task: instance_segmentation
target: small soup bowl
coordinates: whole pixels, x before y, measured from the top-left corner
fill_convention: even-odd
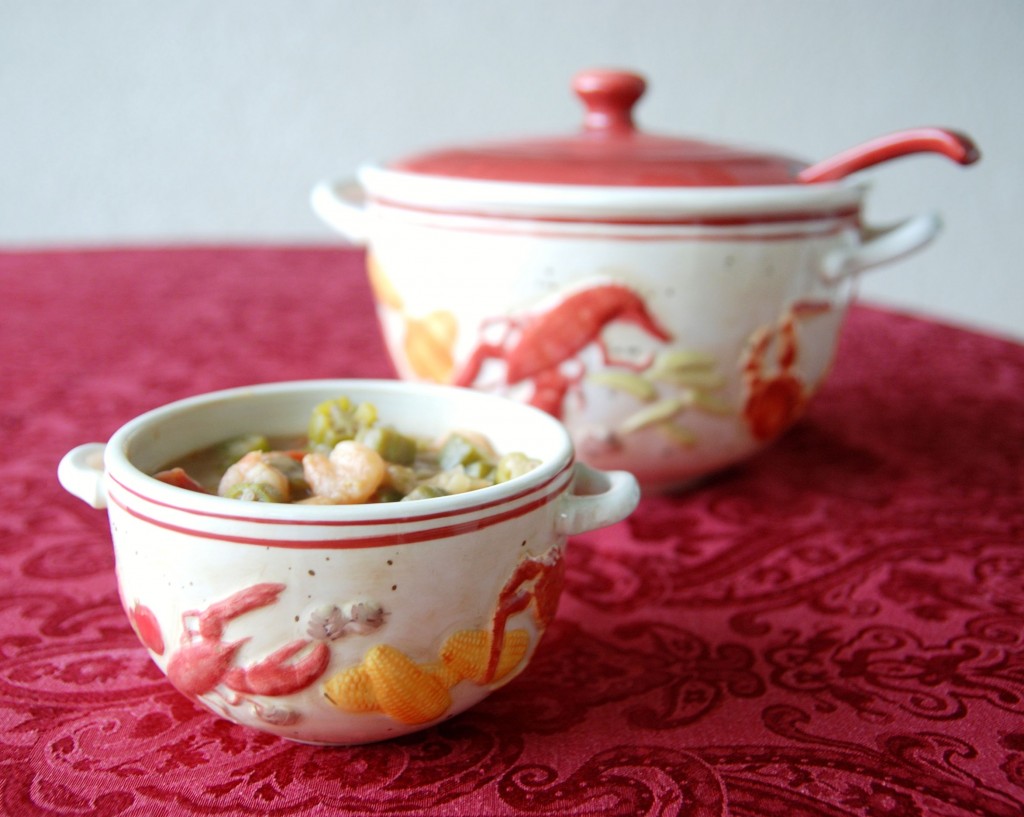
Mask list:
[[[554,615],[563,582],[566,537],[616,523],[632,513],[640,496],[636,480],[627,471],[601,472],[577,462],[569,435],[556,419],[530,406],[470,389],[391,381],[335,380],[269,384],[211,393],[169,404],[132,419],[106,442],[81,445],[62,458],[57,475],[68,492],[109,513],[120,598],[133,628],[159,668],[179,691],[230,721],[296,741],[319,744],[355,744],[381,740],[423,729],[466,710],[524,670]],[[149,476],[176,458],[242,433],[300,434],[315,404],[341,395],[377,406],[380,417],[406,433],[434,439],[451,430],[468,429],[487,435],[498,452],[520,451],[541,462],[534,470],[500,484],[466,493],[416,501],[337,506],[245,502],[178,488]]]

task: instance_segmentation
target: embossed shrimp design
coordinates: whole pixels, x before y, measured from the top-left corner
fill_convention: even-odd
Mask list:
[[[274,583],[263,583],[248,587],[200,611],[188,611],[182,614],[184,629],[179,647],[171,654],[165,673],[177,688],[194,699],[213,691],[221,684],[236,693],[275,696],[287,695],[308,687],[323,673],[329,663],[330,651],[325,642],[301,639],[290,642],[260,661],[245,667],[235,666],[233,662],[238,651],[249,639],[227,642],[223,641],[224,631],[230,621],[250,611],[275,603],[286,585]],[[306,654],[296,659],[308,647]]]
[[[505,384],[510,385],[530,381],[534,387],[529,403],[561,418],[566,394],[586,373],[582,370],[571,377],[561,368],[592,343],[598,344],[605,365],[617,365],[635,368],[633,363],[613,359],[600,335],[607,326],[616,322],[634,324],[654,338],[667,342],[673,338],[649,313],[644,302],[636,292],[621,284],[599,284],[571,293],[550,309],[512,317],[489,319],[482,328],[499,323],[505,323],[504,335],[497,344],[481,340],[454,381],[456,385],[469,386],[476,382],[486,361],[498,358],[506,363]]]

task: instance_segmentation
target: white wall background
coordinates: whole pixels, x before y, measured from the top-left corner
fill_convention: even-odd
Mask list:
[[[862,299],[1024,339],[1024,47],[1023,0],[399,0],[0,0],[0,248],[166,243],[334,242],[308,207],[308,188],[321,177],[347,175],[366,159],[386,159],[436,145],[502,136],[562,133],[577,128],[581,112],[568,87],[572,75],[586,66],[625,66],[647,74],[650,86],[637,118],[649,130],[750,144],[818,160],[875,135],[918,124],[958,127],[975,137],[984,155],[980,164],[965,170],[937,156],[907,158],[869,172],[875,186],[867,215],[881,223],[933,208],[943,215],[947,229],[929,249],[864,278]]]

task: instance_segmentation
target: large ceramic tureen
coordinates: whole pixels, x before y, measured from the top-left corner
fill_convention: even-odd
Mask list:
[[[917,128],[878,138],[823,162],[810,164],[782,155],[642,132],[634,124],[633,107],[645,90],[644,78],[629,72],[596,70],[579,73],[573,85],[585,108],[581,130],[573,135],[448,148],[361,168],[354,180],[321,183],[313,192],[313,208],[348,239],[367,246],[368,268],[387,345],[401,378],[465,385],[507,395],[543,408],[566,423],[582,458],[600,468],[628,468],[650,490],[678,486],[742,459],[777,437],[798,418],[827,373],[854,280],[860,272],[908,254],[929,242],[941,227],[937,216],[925,213],[881,230],[862,223],[866,184],[847,178],[866,167],[913,152],[936,152],[967,165],[979,156],[969,138],[946,128]]]

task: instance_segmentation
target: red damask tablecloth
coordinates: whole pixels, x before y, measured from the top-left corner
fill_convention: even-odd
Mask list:
[[[803,420],[770,450],[693,491],[676,496],[646,496],[628,522],[571,541],[566,591],[554,623],[529,670],[474,709],[436,728],[392,742],[349,748],[314,748],[251,732],[218,719],[174,691],[145,656],[118,603],[106,517],[61,490],[55,477],[58,458],[79,443],[107,439],[120,425],[149,408],[199,392],[271,380],[390,375],[357,251],[304,248],[187,248],[0,253],[0,421],[6,453],[0,461],[0,808],[11,815],[445,814],[450,815],[856,815],[866,817],[1024,814],[1024,347],[1008,341],[864,306],[851,310],[832,375]]]

